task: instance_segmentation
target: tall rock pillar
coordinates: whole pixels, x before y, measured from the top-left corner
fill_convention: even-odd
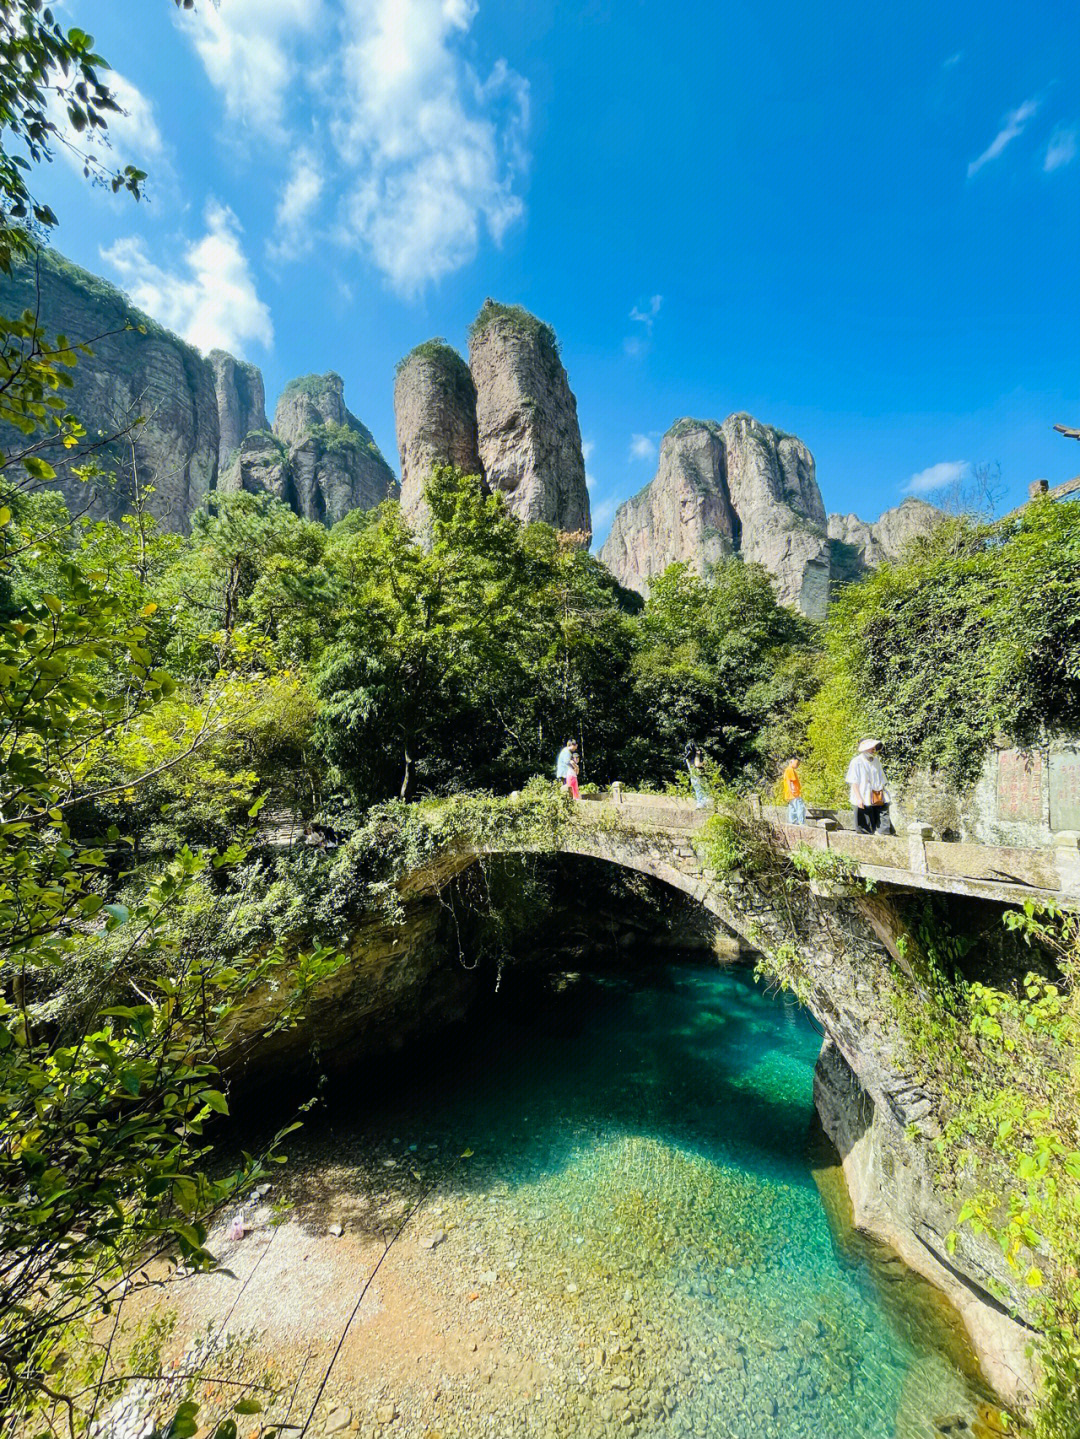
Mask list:
[[[255,365],[237,360],[231,355],[221,350],[212,350],[208,357],[213,371],[219,422],[219,473],[223,472],[235,456],[244,438],[252,431],[266,431],[270,428],[265,409],[265,394],[262,373]]]
[[[487,299],[470,331],[470,365],[476,388],[479,456],[487,484],[505,494],[508,507],[524,522],[542,521],[562,531],[589,533],[591,521],[577,409],[552,329],[520,307],[502,305]]]
[[[482,474],[477,431],[477,393],[469,367],[457,351],[437,338],[414,348],[399,364],[394,387],[395,425],[401,465],[401,507],[413,527],[424,528],[427,518],[423,490],[434,468],[447,463],[466,474]]]

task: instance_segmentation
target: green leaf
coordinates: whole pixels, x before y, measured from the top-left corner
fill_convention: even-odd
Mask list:
[[[28,456],[22,461],[25,471],[34,478],[41,481],[49,481],[56,478],[56,471],[52,465],[36,456]]]

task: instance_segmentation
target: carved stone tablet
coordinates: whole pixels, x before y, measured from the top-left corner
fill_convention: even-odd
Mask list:
[[[1080,830],[1080,750],[1053,752],[1050,757],[1050,828],[1055,831]]]
[[[1038,824],[1042,819],[1042,798],[1043,760],[1041,752],[1010,749],[999,752],[998,759],[998,816],[999,820],[1022,821]]]

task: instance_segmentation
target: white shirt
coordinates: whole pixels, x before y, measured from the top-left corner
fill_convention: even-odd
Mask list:
[[[880,760],[875,756],[864,754],[857,754],[850,763],[845,778],[850,787],[850,798],[852,806],[856,808],[866,808],[870,803],[870,795],[872,791],[879,790],[884,794],[886,787],[884,772]]]

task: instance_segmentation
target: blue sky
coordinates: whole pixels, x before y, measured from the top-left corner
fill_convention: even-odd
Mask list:
[[[1080,446],[1053,433],[1053,423],[1080,424],[1080,96],[1074,4],[1010,5],[741,3],[577,0],[226,0],[180,17],[170,0],[62,0],[63,19],[90,31],[115,68],[128,115],[114,126],[115,157],[151,171],[147,202],[91,190],[61,157],[37,187],[60,214],[57,248],[124,287],[150,312],[206,349],[217,343],[263,367],[270,405],[292,375],[336,368],[345,378],[347,400],[394,464],[393,365],[413,345],[436,334],[465,349],[467,327],[486,295],[524,305],[555,326],[578,403],[599,539],[615,505],[652,477],[659,435],[681,415],[720,419],[738,409],[799,435],[814,452],[826,507],[869,517],[969,465],[1000,462],[1007,506],[1038,476],[1056,483],[1080,472]]]

